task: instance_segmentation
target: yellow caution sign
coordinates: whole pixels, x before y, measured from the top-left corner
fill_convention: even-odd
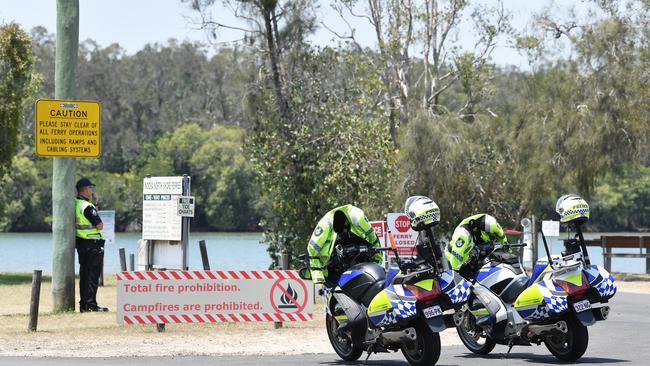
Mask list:
[[[98,157],[100,153],[101,139],[101,107],[99,102],[93,101],[82,101],[38,99],[36,103],[36,121],[35,125],[36,149],[37,155],[44,157]]]

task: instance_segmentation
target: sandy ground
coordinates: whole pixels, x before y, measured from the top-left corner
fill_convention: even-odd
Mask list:
[[[168,325],[164,333],[156,332],[155,326],[117,326],[115,311],[104,313],[52,313],[51,286],[45,281],[41,291],[41,313],[38,320],[38,331],[34,333],[27,332],[30,289],[30,284],[0,285],[0,356],[54,356],[85,357],[204,355],[261,355],[317,353],[331,353],[332,349],[327,338],[321,304],[315,304],[315,320],[307,322],[285,323],[282,329],[274,329],[273,323],[265,323],[189,325]],[[644,277],[626,281],[618,281],[619,291],[627,292],[650,293],[650,281]],[[116,301],[115,279],[107,278],[106,286],[99,288],[98,303],[114,308]],[[461,345],[454,328],[441,333],[442,345]]]

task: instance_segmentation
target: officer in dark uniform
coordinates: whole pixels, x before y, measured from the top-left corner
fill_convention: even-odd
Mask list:
[[[100,263],[104,248],[104,241],[102,233],[103,224],[97,211],[96,203],[96,196],[93,191],[95,186],[88,178],[82,178],[76,183],[77,194],[75,207],[76,227],[76,247],[78,255],[80,267],[79,273],[80,279],[80,312],[107,312],[108,308],[98,306],[96,299],[100,273]]]

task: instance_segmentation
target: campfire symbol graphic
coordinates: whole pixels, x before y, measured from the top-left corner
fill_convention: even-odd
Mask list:
[[[292,288],[290,284],[289,284],[286,289],[286,293],[283,292],[283,293],[280,298],[281,303],[278,307],[282,309],[295,309],[298,307],[294,304],[299,302],[298,301],[298,293],[294,290]],[[291,296],[291,298],[290,299],[287,295]]]

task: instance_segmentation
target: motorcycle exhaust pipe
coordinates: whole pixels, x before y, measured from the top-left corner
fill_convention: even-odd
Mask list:
[[[592,309],[594,316],[598,321],[605,320],[607,319],[610,311],[610,307],[608,306],[603,306],[599,308]]]
[[[385,344],[406,343],[415,341],[417,338],[415,329],[412,327],[399,331],[395,331],[382,333],[381,338],[383,343]]]
[[[540,336],[543,336],[551,334],[555,334],[566,333],[568,329],[567,325],[565,321],[560,321],[554,324],[544,325],[530,325],[528,328],[528,338],[532,338]]]

